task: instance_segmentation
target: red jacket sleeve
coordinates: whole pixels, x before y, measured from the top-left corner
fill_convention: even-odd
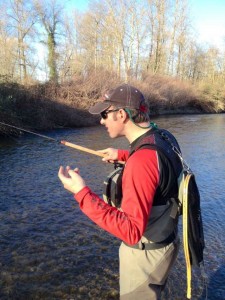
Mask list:
[[[75,199],[79,202],[80,208],[89,218],[102,228],[130,245],[136,244],[140,239],[144,233],[151,210],[153,200],[159,181],[159,176],[158,159],[156,151],[148,149],[142,149],[134,153],[128,160],[124,170],[122,183],[123,191],[122,205],[121,206],[122,211],[107,204],[87,187],[83,188],[80,192],[75,195]]]
[[[128,150],[118,149],[118,160],[121,161],[127,161],[129,155],[129,151]]]

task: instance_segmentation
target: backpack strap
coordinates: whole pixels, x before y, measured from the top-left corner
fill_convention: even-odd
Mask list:
[[[154,139],[150,138],[148,143],[148,139],[145,139],[144,144],[139,145],[131,152],[130,156],[135,152],[141,149],[147,149],[156,150],[161,158],[169,163],[171,170],[168,172],[173,172],[177,178],[176,183],[178,183],[183,169],[183,163],[178,162],[181,161],[180,157],[182,158],[180,149],[178,144],[176,140],[169,132],[165,130],[159,129],[154,128],[152,134],[155,134],[161,140],[160,144],[152,143],[153,141],[158,142]],[[172,202],[171,218],[176,219],[179,214],[181,214],[181,205],[178,200],[179,198],[179,183],[177,192],[173,191],[171,187],[169,188],[168,193],[168,197],[161,198],[161,195],[156,196],[153,206],[162,205],[163,200]],[[169,147],[170,151],[167,150],[167,146]],[[166,146],[163,146],[163,144],[166,143]],[[171,153],[174,158],[171,158]],[[177,157],[179,153],[179,158]],[[169,135],[171,135],[171,139]],[[174,141],[173,143],[172,138]]]

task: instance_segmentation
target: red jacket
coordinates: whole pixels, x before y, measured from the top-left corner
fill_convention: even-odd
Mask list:
[[[99,196],[92,192],[90,188],[86,186],[79,192],[75,194],[75,198],[79,204],[82,211],[93,221],[102,228],[128,244],[133,245],[137,243],[141,238],[145,230],[150,214],[155,193],[159,183],[160,174],[159,169],[158,156],[156,150],[145,149],[141,149],[136,152],[127,160],[130,151],[123,150],[119,150],[118,156],[118,160],[127,161],[124,171],[122,181],[122,187],[123,195],[121,207],[122,211],[105,203]]]

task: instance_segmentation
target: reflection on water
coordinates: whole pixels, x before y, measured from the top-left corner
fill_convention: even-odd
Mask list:
[[[118,253],[119,241],[99,228],[81,213],[78,206],[71,195],[64,191],[57,177],[58,165],[67,165],[78,166],[87,183],[96,193],[101,194],[102,182],[112,167],[102,163],[100,158],[30,135],[26,135],[16,140],[0,141],[0,227],[0,299],[102,299],[119,299],[118,292]],[[208,292],[208,299],[225,299],[225,256],[224,252],[225,238],[224,234],[225,224],[225,204],[223,195],[225,183],[224,169],[225,165],[225,132],[225,115],[192,115],[188,116],[179,116],[161,117],[154,120],[160,127],[164,127],[172,131],[176,136],[182,148],[184,156],[195,172],[200,189],[202,200],[202,209],[206,240],[205,265],[209,283]],[[47,133],[51,137],[76,143],[92,149],[100,149],[110,146],[127,148],[128,144],[124,139],[110,140],[102,126],[82,129],[61,130]],[[168,281],[168,285],[162,299],[180,300],[185,298],[186,282],[185,265],[182,251],[180,251],[179,258],[173,271]],[[204,283],[199,271],[195,269],[193,281],[193,299],[205,299]]]

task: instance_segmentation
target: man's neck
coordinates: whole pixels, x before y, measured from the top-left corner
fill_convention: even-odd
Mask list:
[[[147,127],[145,128],[141,128],[137,126],[131,122],[127,125],[127,127],[125,133],[125,135],[128,140],[130,144],[139,137],[145,133],[150,130],[151,127],[149,125],[150,123],[148,122],[144,122],[137,125],[140,125],[142,127]]]

